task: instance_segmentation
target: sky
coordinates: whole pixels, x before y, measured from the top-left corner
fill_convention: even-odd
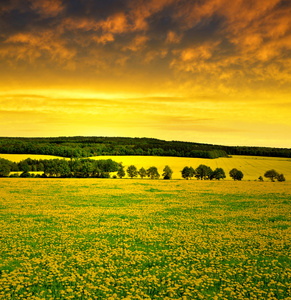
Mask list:
[[[265,146],[291,148],[291,0],[283,0],[94,0],[2,0],[0,4],[0,136],[22,137],[95,136],[149,137],[167,140],[174,140],[226,145]]]

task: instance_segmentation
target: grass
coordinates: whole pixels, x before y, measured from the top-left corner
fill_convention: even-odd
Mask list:
[[[289,182],[280,183],[262,182],[234,182],[230,181],[210,183],[201,181],[176,181],[72,179],[41,180],[37,179],[0,179],[0,202],[0,299],[280,299],[291,299],[291,216],[291,186]]]

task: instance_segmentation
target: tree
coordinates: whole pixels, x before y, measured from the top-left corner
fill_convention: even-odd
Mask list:
[[[150,177],[150,179],[159,179],[160,176],[156,167],[153,166],[149,168],[146,172],[148,177]]]
[[[93,172],[92,173],[92,177],[96,178],[100,178],[102,172],[98,166],[94,164]]]
[[[125,175],[124,166],[120,165],[118,170],[117,175],[119,178],[123,178]]]
[[[189,167],[189,174],[190,180],[193,176],[194,178],[195,172],[195,171],[193,167]]]
[[[262,176],[261,176],[257,179],[262,182],[264,181],[264,180]]]
[[[25,161],[24,162],[21,166],[21,170],[26,173],[28,173],[30,170],[28,163]]]
[[[188,180],[190,177],[190,168],[187,166],[185,166],[182,171],[181,170],[182,176],[183,178]]]
[[[137,177],[138,174],[137,169],[134,165],[130,165],[127,169],[127,170],[128,175],[130,178]]]
[[[282,182],[286,180],[283,174],[280,174],[277,176],[277,180],[280,182]]]
[[[240,170],[238,170],[235,168],[233,168],[229,173],[230,177],[231,177],[235,180],[240,180],[242,179],[244,175],[243,174]]]
[[[139,175],[142,179],[147,176],[146,170],[142,167],[138,172]]]
[[[224,179],[226,176],[224,170],[221,168],[216,168],[213,172],[211,176],[211,179],[218,179],[216,180]]]
[[[11,167],[9,161],[5,159],[0,159],[0,177],[7,176],[8,176],[11,170]]]
[[[279,175],[278,172],[273,169],[266,171],[264,175],[264,177],[269,178],[270,178],[272,182],[276,181],[274,179],[278,178]]]
[[[195,171],[196,175],[194,176],[197,177],[199,179],[204,179],[204,180],[212,178],[211,177],[213,172],[211,168],[208,166],[201,164]]]
[[[57,167],[57,176],[64,177],[70,177],[71,175],[71,170],[69,164],[66,160],[62,159],[64,160],[58,160]]]
[[[189,167],[188,166],[184,167],[182,171],[181,170],[182,176],[183,178],[187,179],[187,180],[192,178],[195,174],[195,169],[194,171],[193,167]]]
[[[58,159],[53,159],[51,160],[46,160],[44,171],[45,175],[49,176],[50,177],[57,176],[58,174]]]
[[[163,170],[163,174],[161,175],[165,178],[163,179],[171,179],[172,177],[173,172],[171,168],[170,168],[167,164]]]
[[[82,177],[88,177],[93,173],[94,167],[93,163],[89,160],[81,160],[81,167],[79,171],[80,173],[79,175]]]
[[[25,171],[23,171],[20,175],[20,177],[25,178],[31,177],[30,173]]]

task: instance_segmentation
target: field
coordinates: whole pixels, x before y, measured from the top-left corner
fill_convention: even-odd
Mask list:
[[[35,160],[56,159],[63,159],[63,157],[47,155],[26,154],[1,154],[0,152],[0,158],[2,158],[15,162],[19,162],[28,158],[35,159]]]
[[[291,182],[246,182],[222,181],[218,182],[185,180],[156,181],[152,180],[86,179],[18,179],[0,178],[0,299],[193,299],[291,299]]]
[[[145,156],[100,156],[96,157],[91,157],[91,159],[107,159],[109,158],[118,162],[122,162],[125,167],[127,167],[132,164],[136,166],[138,169],[142,167],[147,168],[155,165],[158,169],[161,176],[165,165],[169,165],[172,169],[174,171],[173,176],[174,179],[181,179],[181,170],[186,166],[191,166],[196,169],[201,163],[211,167],[213,170],[218,167],[223,168],[226,174],[226,180],[231,180],[229,172],[232,168],[236,168],[242,171],[244,175],[243,180],[257,180],[259,176],[263,176],[267,170],[274,169],[279,173],[283,173],[287,181],[291,180],[291,159],[285,158],[250,156],[234,156],[230,158],[206,159],[198,158],[165,157]],[[0,158],[4,158],[13,161],[18,162],[29,157],[33,159],[40,159],[61,158],[59,157],[40,155],[14,154],[0,154]]]

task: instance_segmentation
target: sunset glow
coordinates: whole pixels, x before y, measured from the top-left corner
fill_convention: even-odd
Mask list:
[[[99,1],[31,0],[27,1],[9,0],[0,3],[0,136],[106,136],[151,137],[169,140],[180,140],[215,144],[284,147],[291,148],[291,2],[282,0],[232,0],[189,0],[125,0]]]

